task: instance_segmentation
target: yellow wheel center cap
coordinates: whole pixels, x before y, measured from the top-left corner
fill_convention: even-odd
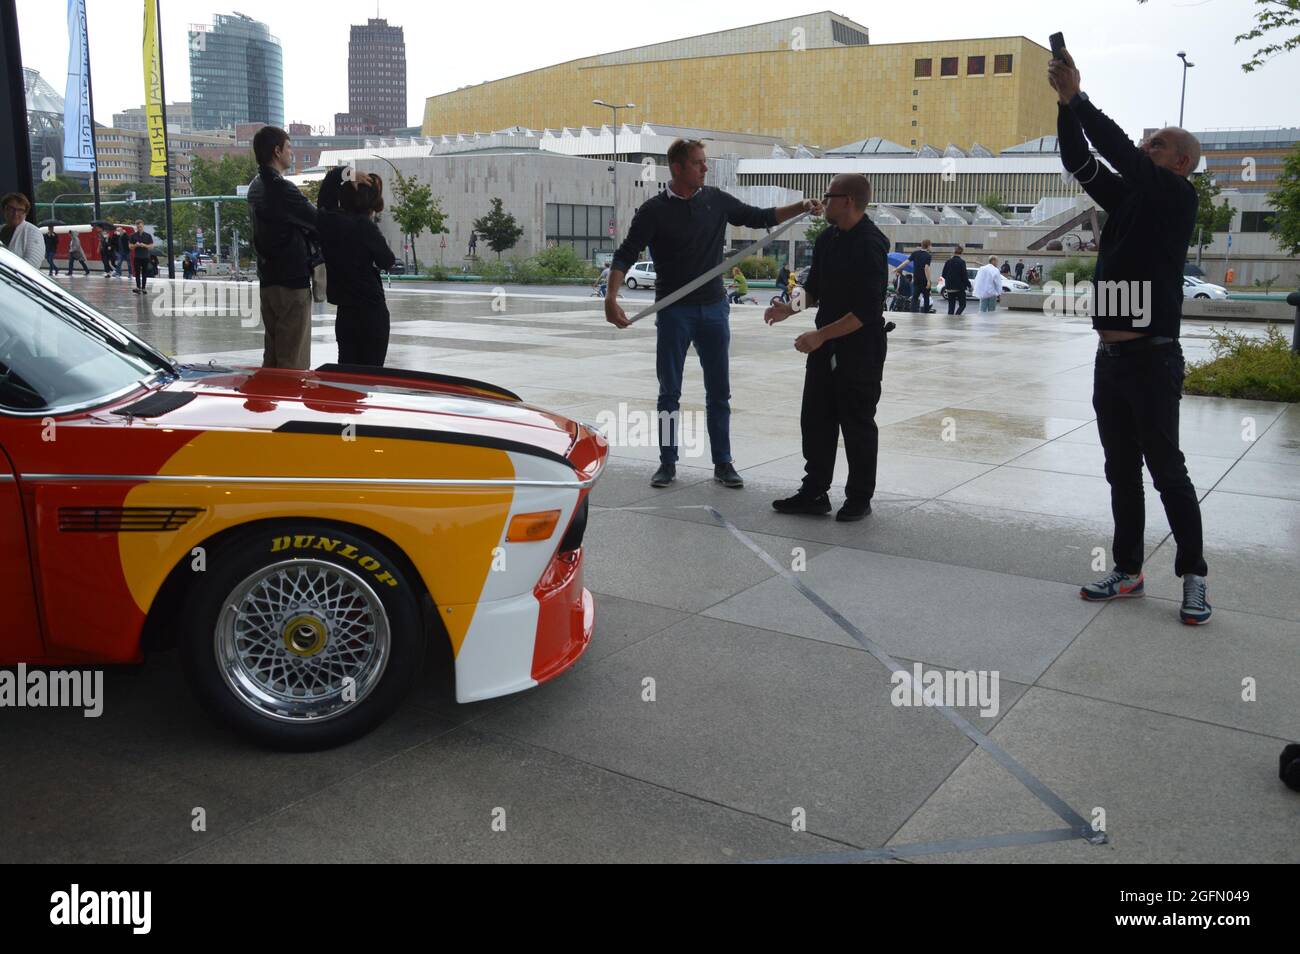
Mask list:
[[[312,657],[324,649],[328,636],[324,623],[316,617],[306,614],[300,614],[289,619],[283,626],[282,636],[285,647],[290,653],[300,657]]]

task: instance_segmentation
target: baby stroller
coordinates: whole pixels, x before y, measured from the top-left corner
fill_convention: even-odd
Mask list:
[[[900,274],[892,297],[889,302],[888,311],[908,312],[912,311],[912,284],[910,275],[904,272]]]

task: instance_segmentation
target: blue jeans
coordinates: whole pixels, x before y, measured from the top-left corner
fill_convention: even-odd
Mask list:
[[[987,298],[980,299],[980,304],[979,311],[983,313],[996,311],[998,306],[998,298],[996,296]]]
[[[698,305],[678,304],[667,307],[656,314],[657,341],[656,366],[659,388],[657,409],[660,413],[660,458],[662,463],[675,464],[678,459],[677,423],[683,375],[688,348],[694,344],[703,372],[706,396],[707,427],[714,465],[732,462],[729,437],[730,400],[729,379],[729,304],[724,300],[712,304]],[[665,420],[664,411],[673,415]]]

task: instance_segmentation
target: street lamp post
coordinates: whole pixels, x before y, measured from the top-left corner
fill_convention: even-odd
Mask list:
[[[617,150],[618,140],[618,123],[617,114],[618,110],[635,108],[635,104],[628,103],[621,105],[607,103],[600,99],[592,100],[594,105],[610,108],[613,112],[613,134],[614,140],[613,171],[613,190],[614,194],[613,205],[613,237],[615,246],[617,249],[617,217],[618,213],[617,170],[618,154]]]
[[[1180,97],[1179,127],[1182,127],[1183,121],[1187,69],[1194,67],[1195,64],[1187,60],[1187,55],[1185,51],[1179,51],[1176,56],[1181,59],[1183,64],[1182,81],[1182,91]]]

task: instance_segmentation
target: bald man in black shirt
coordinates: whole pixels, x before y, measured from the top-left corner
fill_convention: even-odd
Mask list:
[[[865,213],[871,197],[870,182],[861,174],[835,175],[823,200],[828,226],[815,242],[812,265],[804,288],[806,306],[818,305],[814,330],[803,333],[793,342],[797,350],[808,355],[801,411],[802,446],[806,462],[803,486],[794,496],[772,502],[780,513],[819,515],[831,512],[828,491],[832,482],[839,437],[842,430],[849,468],[845,502],[835,517],[842,522],[858,521],[871,512],[870,501],[875,491],[879,433],[873,417],[880,397],[886,349],[886,332],[883,310],[888,268],[888,240]],[[786,319],[797,311],[793,304],[773,304],[764,315],[769,326]]]

